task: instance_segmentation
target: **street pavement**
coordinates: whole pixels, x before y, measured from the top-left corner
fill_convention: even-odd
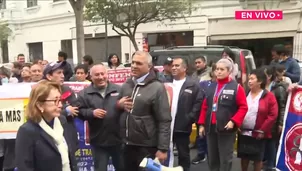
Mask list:
[[[207,161],[204,162],[197,165],[193,165],[192,163],[191,167],[191,171],[210,171],[207,164]],[[241,170],[240,163],[240,159],[238,159],[234,154],[233,163],[232,171],[239,171]],[[191,149],[191,160],[196,156],[197,152],[197,150],[195,149]],[[176,167],[178,163],[178,161],[177,156],[175,156],[175,160],[174,161]],[[252,170],[252,165],[250,164],[249,170],[253,171]]]

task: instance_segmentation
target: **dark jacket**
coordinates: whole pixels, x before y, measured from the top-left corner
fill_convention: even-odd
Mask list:
[[[179,132],[188,133],[190,134],[192,130],[192,124],[197,121],[200,112],[200,108],[203,98],[204,97],[198,93],[203,93],[200,88],[199,84],[194,79],[190,77],[186,77],[186,79],[180,90],[179,95],[177,109],[176,118],[175,116],[174,132]]]
[[[15,141],[17,140],[13,139],[4,139],[4,152],[3,169],[5,170],[14,169],[16,167],[15,160]]]
[[[64,77],[64,81],[69,81],[70,79],[73,75],[73,71],[71,66],[66,60],[66,64],[63,69]]]
[[[52,137],[47,134],[38,124],[29,120],[21,126],[18,131],[16,141],[16,166],[18,169],[18,171],[62,171],[62,165],[61,156],[58,150]],[[69,148],[69,158],[71,167],[71,171],[77,171],[77,164],[75,160],[74,152],[70,148],[74,142],[70,137],[70,135],[67,129],[67,122],[64,117],[60,117],[61,124],[64,130],[64,137],[66,141]]]
[[[272,131],[273,133],[277,133],[278,126],[283,126],[284,117],[287,100],[288,92],[287,93],[288,85],[286,82],[277,82],[272,86],[271,91],[272,92],[273,92],[276,98],[278,106],[278,116],[276,121],[273,127]]]
[[[207,90],[214,81],[210,80],[206,80],[208,81],[201,81],[199,84],[201,89],[205,92],[207,91]]]
[[[162,82],[164,83],[173,82],[173,76],[168,74],[164,74],[166,73],[163,71],[162,72],[158,72],[158,79]]]
[[[76,106],[79,107],[79,103],[74,92],[70,88],[70,87],[64,85],[60,88],[62,88],[62,95],[61,97],[63,106],[61,114],[62,115],[67,119],[67,127],[68,131],[72,138],[75,143],[72,145],[74,145],[72,148],[74,152],[79,148],[78,145],[78,139],[77,130],[75,125],[73,116],[66,111],[66,107],[70,106],[70,105],[74,107]]]
[[[206,93],[206,97],[203,102],[198,123],[204,125],[207,132],[215,131],[224,132],[229,132],[236,131],[238,127],[240,127],[243,121],[248,109],[245,92],[243,88],[234,80],[230,80],[227,78],[222,80],[218,80],[218,82],[212,82],[207,89]],[[214,113],[212,109],[214,96],[217,88],[217,92],[221,92],[218,97],[217,106],[217,111]],[[224,128],[229,121],[235,122],[235,126],[233,130],[226,131]]]
[[[99,92],[99,89],[95,88],[92,84],[88,87],[83,90],[79,93],[78,98],[80,105],[79,116],[81,119],[88,120],[89,125],[90,141],[91,145],[98,146],[111,146],[121,144],[121,140],[119,134],[119,114],[116,107],[117,102],[120,89],[120,86],[112,83],[108,83],[105,94],[105,98],[103,98]],[[105,118],[102,119],[94,118],[93,113],[94,109],[102,109],[107,112]]]
[[[292,83],[296,83],[299,82],[301,73],[300,67],[296,59],[292,58],[293,57],[288,57],[287,59],[281,62],[280,63],[280,64],[285,66],[286,69],[285,76],[289,77],[291,79]]]
[[[164,85],[158,81],[155,72],[152,70],[150,70],[149,74],[142,83],[135,84],[132,79],[128,79],[123,85],[121,89],[120,98],[126,96],[132,97],[133,101],[133,108],[131,113],[123,111],[120,118],[121,134],[122,138],[127,144],[132,145],[150,147],[156,147],[160,150],[169,150],[171,127],[171,115],[167,92]]]

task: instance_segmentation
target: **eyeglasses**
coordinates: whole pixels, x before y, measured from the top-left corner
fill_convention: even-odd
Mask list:
[[[55,102],[53,103],[57,106],[62,103],[61,99],[57,99],[51,100],[52,99],[47,99],[43,101],[46,102]]]

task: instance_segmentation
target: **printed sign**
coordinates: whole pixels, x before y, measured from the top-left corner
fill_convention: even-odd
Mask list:
[[[280,145],[278,150],[277,159],[277,169],[284,171],[302,171],[302,86],[291,93],[288,98],[287,105],[284,118],[284,125],[280,141]]]
[[[79,149],[77,150],[75,154],[78,165],[79,171],[94,171],[94,166],[92,153],[90,144],[89,143],[89,132],[88,125],[87,121],[83,122],[83,121],[77,118],[75,119],[75,123],[78,133],[79,145]]]
[[[94,171],[94,163],[91,148],[89,141],[89,129],[88,122],[75,118],[74,122],[77,129],[78,138],[79,142],[79,148],[76,152],[75,154],[76,160],[78,164],[79,171]],[[88,82],[66,82],[64,84],[70,87],[74,92],[77,98],[77,94],[82,90],[90,85],[90,83]]]
[[[27,104],[24,104],[28,101],[25,99],[15,99],[11,98],[13,99],[1,99],[0,108],[0,133],[17,133],[17,129],[15,128],[19,128],[24,122],[24,106]]]
[[[16,138],[16,134],[20,126],[26,121],[24,115],[25,108],[28,103],[28,97],[31,90],[35,84],[31,83],[26,84],[6,84],[0,87],[4,91],[0,91],[0,139],[12,139]],[[77,129],[79,142],[79,150],[76,151],[75,155],[78,163],[79,171],[94,171],[94,165],[91,147],[89,141],[89,129],[88,122],[75,118],[75,124]],[[130,71],[129,67],[124,69],[110,70],[108,72],[108,77],[111,82],[118,84],[122,84],[130,75]],[[75,92],[76,96],[79,92],[91,84],[88,82],[66,82],[63,84],[68,86]],[[172,102],[172,87],[167,84],[165,86],[167,90],[170,105]],[[173,143],[171,146],[169,156],[172,159],[167,162],[167,166],[173,166]],[[109,162],[107,171],[115,171],[111,159]],[[163,69],[159,67],[160,72]]]
[[[126,69],[109,70],[108,71],[108,79],[109,81],[117,84],[121,84],[125,82],[127,78],[128,78],[132,75],[130,73],[130,69],[128,68],[124,68]]]
[[[121,84],[125,82],[131,75],[131,68],[123,68],[119,69],[114,69],[116,70],[112,69],[108,70],[108,79],[109,81],[117,84]],[[161,66],[157,66],[155,67],[159,72],[163,71],[163,67]]]

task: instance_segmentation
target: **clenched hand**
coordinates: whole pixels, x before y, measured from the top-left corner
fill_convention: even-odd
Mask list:
[[[69,106],[66,108],[72,115],[73,116],[78,116],[78,111],[79,113],[78,108],[78,107]]]
[[[168,152],[163,152],[159,150],[158,150],[155,155],[158,160],[162,163],[166,160],[168,156],[167,153]]]
[[[119,100],[119,106],[125,110],[125,111],[130,112],[133,107],[133,103],[131,98],[127,96],[128,97],[124,97]]]
[[[96,118],[100,118],[101,119],[105,117],[106,115],[106,111],[102,109],[95,109],[93,112],[93,116]]]

